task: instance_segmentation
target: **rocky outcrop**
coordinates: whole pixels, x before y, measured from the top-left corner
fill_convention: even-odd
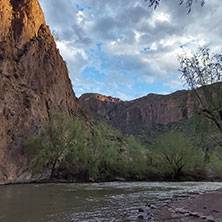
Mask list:
[[[190,95],[190,91],[182,90],[169,95],[165,95],[149,94],[147,96],[131,101],[123,101],[111,97],[107,97],[97,94],[90,94],[90,93],[82,95],[79,99],[81,105],[84,109],[89,111],[98,119],[104,120],[111,124],[115,127],[119,129],[126,134],[131,134],[137,136],[141,136],[146,135],[152,138],[152,134],[155,134],[155,132],[175,123],[181,121],[189,119],[192,115],[192,108]]]
[[[28,169],[29,163],[23,152],[23,145],[24,140],[38,130],[42,123],[48,119],[51,113],[57,111],[61,111],[70,114],[75,113],[77,109],[76,98],[73,92],[66,65],[59,53],[48,26],[46,26],[43,13],[37,0],[0,0],[0,96],[0,183],[25,181],[30,179],[30,174]]]

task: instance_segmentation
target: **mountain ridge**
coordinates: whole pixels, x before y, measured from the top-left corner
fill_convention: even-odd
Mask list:
[[[99,100],[97,94],[91,94],[87,93],[80,96],[79,101],[82,108],[92,114],[94,118],[105,121],[110,124],[119,129],[125,134],[131,134],[138,137],[141,134],[140,130],[153,134],[150,131],[161,128],[166,128],[166,126],[177,122],[186,120],[192,118],[192,106],[191,95],[189,90],[180,90],[175,92],[168,95],[153,94],[153,93],[147,95],[130,101],[126,101],[116,102],[114,101],[119,101],[118,98],[113,98],[111,102],[109,99]],[[100,97],[105,97],[107,96],[100,95]],[[141,128],[139,131],[138,128]]]

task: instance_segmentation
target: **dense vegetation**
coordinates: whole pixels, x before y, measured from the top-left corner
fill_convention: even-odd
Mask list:
[[[81,119],[77,117],[73,118],[59,114],[55,114],[50,119],[46,125],[42,129],[39,134],[29,139],[26,144],[27,151],[35,156],[35,161],[33,169],[34,174],[42,173],[46,170],[50,170],[50,178],[62,178],[70,180],[111,180],[119,178],[144,179],[146,171],[146,155],[148,151],[137,141],[132,137],[125,138],[120,132],[101,122],[97,123],[93,123],[90,127],[85,125]]]
[[[202,153],[195,149],[192,143],[191,139],[185,137],[182,133],[176,132],[167,132],[157,137],[152,146],[153,150],[153,152],[156,152],[159,156],[161,164],[160,166],[161,168],[160,172],[167,174],[168,174],[169,177],[172,177],[172,179],[176,179],[180,178],[181,174],[186,172],[188,170],[202,165]]]
[[[195,147],[192,139],[179,132],[173,131],[163,133],[156,138],[151,146],[143,145],[132,136],[127,137],[123,136],[121,132],[102,122],[91,122],[88,126],[78,117],[70,117],[60,114],[55,114],[49,120],[38,134],[27,141],[26,148],[29,154],[34,156],[33,170],[33,174],[37,175],[48,171],[48,179],[52,180],[56,180],[60,179],[68,181],[101,181],[120,180],[124,179],[129,180],[169,180],[192,179],[220,178],[222,174],[220,170],[222,163],[221,159],[222,155],[215,150],[209,154],[207,159],[204,150]]]

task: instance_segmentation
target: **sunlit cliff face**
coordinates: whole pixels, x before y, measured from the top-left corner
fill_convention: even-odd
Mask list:
[[[10,1],[4,0],[0,2],[1,8],[1,25],[0,38],[8,37],[8,35],[12,34],[16,43],[21,47],[24,44],[32,38],[38,35],[38,31],[41,25],[45,24],[45,20],[44,15],[37,0],[18,0],[20,1],[12,0]]]
[[[106,102],[104,101],[113,102],[120,102],[123,100],[116,98],[114,98],[110,96],[106,97],[108,96],[99,95],[101,94],[96,94],[96,98],[101,101]]]
[[[77,105],[76,100],[68,74],[66,65],[59,53],[49,28],[45,23],[44,15],[37,0],[0,0],[0,98],[0,182],[17,182],[31,179],[31,173],[30,160],[24,154],[23,145],[25,140],[32,135],[36,133],[53,112],[64,112],[71,115],[77,110]]]

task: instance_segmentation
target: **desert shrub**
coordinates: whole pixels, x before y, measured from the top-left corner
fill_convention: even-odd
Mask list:
[[[87,178],[89,174],[88,170],[89,166],[90,151],[88,148],[88,141],[90,137],[90,133],[89,132],[86,128],[83,123],[79,118],[75,118],[71,123],[71,125],[69,129],[70,136],[69,147],[69,151],[65,159],[64,160],[65,164],[67,161],[71,166],[71,170],[70,174],[72,174],[72,177],[81,178]]]
[[[159,174],[166,178],[176,179],[180,178],[182,174],[185,174],[189,172],[189,170],[196,168],[201,167],[203,162],[203,157],[202,153],[197,150],[193,147],[192,141],[181,133],[177,132],[168,132],[158,136],[154,142],[152,146],[152,151],[157,154],[156,159],[158,163],[157,167],[159,170]]]
[[[118,177],[123,177],[129,179],[145,179],[146,175],[147,162],[146,161],[146,154],[147,150],[143,146],[142,144],[133,137],[124,137],[121,132],[106,124],[102,122],[97,122],[94,127],[89,136],[87,144],[80,149],[86,155],[83,155],[85,161],[84,164],[77,162],[77,168],[79,164],[84,165],[87,172],[86,175],[93,180],[97,181],[112,180]],[[75,153],[70,153],[76,158],[80,156]]]
[[[131,136],[126,139],[127,143],[128,151],[128,173],[131,178],[136,179],[145,179],[147,171],[147,167],[146,154],[147,151],[141,143],[132,136]]]
[[[60,114],[55,114],[50,117],[48,122],[44,125],[38,134],[28,139],[25,145],[27,150],[35,155],[35,163],[33,169],[34,173],[39,173],[43,171],[47,167],[51,170],[50,176],[52,180],[55,172],[56,167],[66,156],[70,149],[70,145],[73,141],[73,135],[71,134],[70,127],[75,125],[72,119]]]
[[[27,150],[35,156],[34,161],[33,173],[40,173],[47,169],[50,169],[50,177],[51,179],[55,177],[73,179],[103,181],[112,180],[118,177],[123,177],[129,179],[146,179],[148,165],[147,158],[147,152],[148,152],[140,142],[131,136],[132,137],[124,137],[121,132],[102,122],[94,122],[92,128],[87,128],[83,121],[79,118],[75,117],[70,117],[60,114],[54,114],[42,128],[38,134],[32,137],[27,141],[26,146]]]
[[[208,167],[210,171],[210,175],[209,176],[216,179],[221,179],[222,177],[222,153],[220,147],[219,149],[213,152],[209,155],[209,163],[207,164],[207,168]]]
[[[115,167],[115,164],[117,160],[118,153],[118,149],[116,145],[116,141],[112,132],[104,123],[99,123],[96,127],[92,133],[90,140],[91,157],[90,160],[90,173],[93,178],[99,179],[104,180],[102,179],[107,179],[111,177]]]

